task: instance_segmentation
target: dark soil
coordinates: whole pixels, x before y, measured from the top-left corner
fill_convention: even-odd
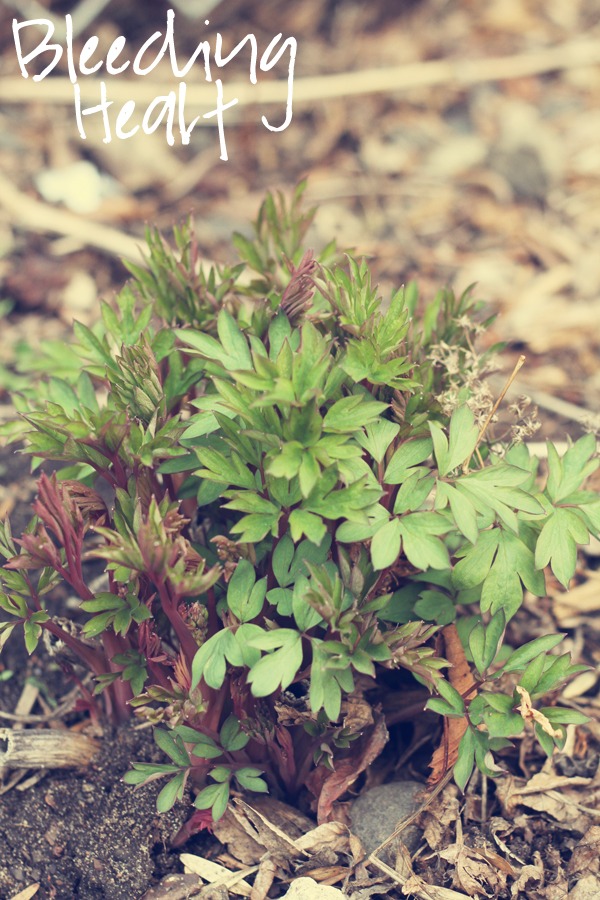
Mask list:
[[[0,896],[7,898],[33,883],[41,884],[37,897],[49,900],[133,900],[140,897],[154,880],[176,867],[177,857],[166,853],[169,842],[183,822],[187,811],[184,804],[160,817],[156,812],[156,796],[162,785],[156,783],[135,791],[121,781],[132,760],[157,761],[163,759],[148,731],[123,730],[105,736],[98,756],[86,770],[47,773],[40,782],[22,792],[17,785],[0,798],[0,838],[3,848],[0,864]]]

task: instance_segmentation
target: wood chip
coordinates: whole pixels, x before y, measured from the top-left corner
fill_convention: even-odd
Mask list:
[[[233,873],[216,863],[192,854],[185,853],[180,855],[180,859],[185,868],[186,872],[196,874],[212,885],[226,887],[231,893],[250,898],[252,889],[250,884],[245,880],[245,876],[258,872],[258,866],[247,868],[238,873]]]
[[[39,883],[34,883],[21,891],[17,894],[10,898],[10,900],[29,900],[34,897],[37,893],[39,889],[40,885]]]
[[[61,730],[20,730],[2,728],[0,732],[0,741],[6,742],[6,747],[0,754],[0,766],[17,769],[42,768],[46,769],[80,767],[88,765],[99,749],[98,743],[85,735]]]

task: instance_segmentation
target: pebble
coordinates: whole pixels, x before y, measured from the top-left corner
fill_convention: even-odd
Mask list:
[[[371,853],[393,833],[398,823],[418,810],[423,803],[414,797],[426,787],[422,783],[409,780],[380,785],[365,791],[353,802],[350,811],[352,832],[360,839],[367,854]],[[415,853],[421,839],[422,830],[413,825],[409,825],[401,832],[400,839],[411,853]],[[394,855],[382,853],[381,857],[385,861]]]

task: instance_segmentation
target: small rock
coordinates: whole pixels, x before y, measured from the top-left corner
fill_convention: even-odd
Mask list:
[[[367,854],[371,853],[393,833],[398,823],[420,809],[421,803],[415,799],[417,794],[424,790],[424,784],[411,780],[407,780],[380,785],[366,791],[353,802],[350,812],[353,833],[360,839]],[[408,825],[398,837],[411,853],[415,852],[421,839],[422,830],[413,825]],[[383,861],[393,861],[394,853],[381,853]]]
[[[550,179],[540,155],[535,147],[527,145],[521,145],[509,150],[498,150],[493,152],[490,157],[490,166],[508,182],[514,193],[515,199],[525,201],[534,201],[540,203],[544,203],[550,187]]]
[[[288,891],[284,896],[284,900],[339,900],[345,896],[339,889],[329,886],[320,884],[310,877],[301,877],[292,882]]]

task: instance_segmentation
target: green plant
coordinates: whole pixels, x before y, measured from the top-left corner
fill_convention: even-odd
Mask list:
[[[14,399],[22,418],[6,430],[34,459],[64,462],[58,474],[41,475],[34,519],[18,542],[6,522],[0,534],[0,549],[4,555],[1,642],[21,627],[30,653],[44,631],[93,673],[107,714],[118,722],[134,712],[155,726],[155,739],[172,762],[162,765],[135,764],[125,780],[135,785],[167,775],[158,808],[167,810],[191,783],[201,825],[221,816],[232,788],[293,794],[306,784],[317,798],[320,817],[386,744],[386,725],[374,699],[385,692],[385,670],[404,669],[431,694],[429,709],[464,723],[460,748],[445,755],[462,787],[476,764],[490,775],[499,771],[493,757],[532,720],[545,752],[562,743],[566,723],[582,721],[578,713],[552,706],[532,712],[531,700],[550,693],[581,668],[553,652],[561,637],[542,637],[515,650],[505,643],[506,626],[522,604],[524,589],[543,597],[547,565],[566,588],[575,570],[577,548],[600,530],[600,499],[582,485],[598,465],[593,437],[582,437],[561,458],[550,444],[546,481],[523,443],[487,437],[492,401],[483,380],[492,356],[474,351],[481,307],[467,290],[460,298],[444,289],[420,312],[415,284],[399,290],[383,305],[364,261],[329,265],[336,248],[328,247],[318,259],[301,248],[312,214],[301,211],[301,185],[290,204],[269,194],[261,209],[252,239],[235,235],[239,265],[202,270],[191,225],[175,231],[175,252],[151,232],[149,269],[131,267],[133,278],[92,330],[78,323],[60,373]],[[470,674],[467,689],[458,690],[433,642],[456,626]],[[79,599],[84,620],[79,634],[57,618],[52,594],[62,580]],[[91,587],[90,560],[103,562],[105,582],[100,591]]]

